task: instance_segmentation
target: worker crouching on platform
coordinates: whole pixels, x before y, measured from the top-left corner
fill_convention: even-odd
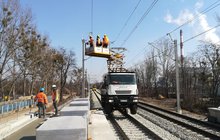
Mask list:
[[[37,102],[38,110],[38,115],[40,119],[42,114],[40,113],[43,112],[43,116],[45,119],[45,112],[46,106],[48,103],[47,97],[45,93],[44,92],[44,88],[40,88],[40,92],[36,95],[34,101]]]
[[[58,110],[57,106],[59,101],[59,96],[58,91],[56,85],[52,85],[52,93],[51,94],[54,108],[55,112],[55,114],[53,115],[57,116],[58,114]]]

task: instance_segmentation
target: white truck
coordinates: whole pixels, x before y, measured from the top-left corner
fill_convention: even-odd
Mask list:
[[[136,114],[137,110],[138,94],[137,84],[136,79],[136,74],[133,72],[108,72],[104,77],[104,82],[101,89],[101,102],[104,109],[108,114],[112,113],[113,110],[130,108],[131,115],[132,114]]]

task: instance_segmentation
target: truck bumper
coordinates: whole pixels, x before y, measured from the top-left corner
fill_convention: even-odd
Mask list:
[[[114,107],[124,108],[131,107],[129,106],[133,105],[137,104],[138,100],[138,96],[136,95],[131,95],[133,96],[129,95],[119,95],[115,96],[106,96],[106,102],[110,104]]]

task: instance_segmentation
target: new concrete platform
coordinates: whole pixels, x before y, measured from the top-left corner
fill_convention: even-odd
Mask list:
[[[60,114],[65,116],[61,116],[50,118],[48,118],[40,127],[36,128],[36,139],[39,140],[70,140],[68,139],[75,140],[87,140],[88,138],[94,140],[104,140],[102,139],[112,140],[116,139],[115,133],[114,135],[113,129],[106,118],[99,105],[99,107],[95,107],[96,109],[98,108],[99,110],[89,110],[88,106],[69,106],[70,102],[77,102],[81,101],[83,103],[85,101],[90,103],[90,98],[77,98],[79,99],[74,99],[66,104],[64,105],[66,106],[61,109]],[[2,139],[6,137],[5,133],[9,135],[9,132],[13,132],[12,129],[8,129],[8,127],[4,126],[1,124],[0,126],[4,127],[4,129],[0,127],[0,140],[2,137]],[[18,122],[12,122],[13,126],[19,129],[19,127],[13,125],[17,124],[20,126],[27,123],[21,120],[23,119],[18,119]],[[31,119],[29,114],[25,120],[29,120],[31,121],[39,119],[36,117],[32,118]],[[95,100],[98,100],[94,98],[95,101],[98,106],[99,102]],[[4,137],[3,135],[4,132]]]
[[[89,101],[89,98],[76,98],[72,101]]]
[[[98,110],[93,110],[89,112],[91,113],[90,117],[90,123],[88,127],[89,129],[89,134],[88,139],[97,140],[115,140],[117,139],[114,132],[113,133],[113,128],[111,128],[111,127],[105,116],[106,115],[102,112],[104,111]]]
[[[73,101],[73,102],[78,101],[86,102],[87,100],[88,104],[88,108],[90,109],[90,99],[88,98],[75,98]]]
[[[81,116],[61,116],[59,117],[50,118],[39,127],[36,131],[36,140],[87,140],[87,119]]]
[[[220,123],[220,108],[208,108],[209,113],[208,116],[208,120],[212,122],[216,122]]]
[[[4,123],[0,122],[0,140],[1,140],[17,131],[22,128],[29,124],[30,123],[38,119],[37,117],[30,118],[30,114],[26,112],[23,113],[25,114],[20,114],[20,116],[11,120],[8,120],[8,121]]]
[[[90,110],[89,124],[88,127],[89,131],[88,132],[88,139],[97,140],[115,140],[119,138],[116,138],[116,134],[114,132],[112,127],[106,118],[105,114],[103,113],[102,108],[99,101],[98,100],[94,93],[93,92],[90,94],[91,98],[91,109],[93,109],[94,110]],[[100,97],[99,93],[98,96]]]
[[[63,107],[60,111],[60,115],[63,116],[87,116],[88,114],[89,109],[88,106],[67,106]]]
[[[88,108],[90,108],[89,105],[89,101],[76,101],[78,100],[70,102],[69,106],[88,106]]]

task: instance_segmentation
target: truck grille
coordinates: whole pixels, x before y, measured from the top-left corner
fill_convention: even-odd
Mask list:
[[[131,90],[126,90],[120,91],[122,90],[116,90],[116,92],[115,90],[116,94],[131,94]]]

